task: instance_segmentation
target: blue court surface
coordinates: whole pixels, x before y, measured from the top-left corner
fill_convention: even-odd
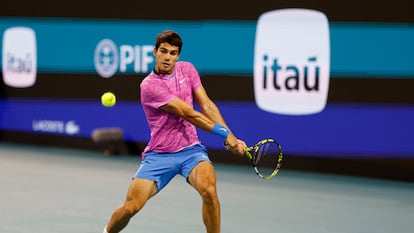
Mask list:
[[[222,233],[266,233],[270,232],[291,233],[407,233],[414,231],[414,183],[303,172],[282,169],[274,180],[260,180],[250,167],[224,164],[215,164],[218,177],[218,190],[221,201],[222,221]],[[138,156],[123,155],[114,157],[107,157],[97,152],[5,143],[0,143],[0,233],[101,233],[112,212],[124,199],[131,177],[135,172],[140,161]],[[201,200],[197,193],[178,175],[163,191],[150,200],[147,204],[131,221],[123,233],[200,233],[205,232],[201,217]]]

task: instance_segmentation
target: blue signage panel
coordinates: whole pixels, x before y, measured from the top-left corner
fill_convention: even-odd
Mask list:
[[[414,158],[414,143],[412,142],[414,129],[412,122],[414,118],[414,106],[365,105],[345,104],[329,104],[323,112],[306,116],[296,116],[278,115],[265,112],[257,108],[254,103],[219,102],[218,105],[232,130],[249,144],[253,144],[263,138],[273,137],[282,144],[286,153],[312,156],[329,157],[371,157]],[[148,142],[150,134],[143,111],[139,102],[120,102],[113,107],[103,107],[100,102],[76,101],[32,100],[28,99],[16,100],[4,100],[0,101],[0,129],[79,137],[91,137],[93,129],[107,127],[121,127],[124,131],[126,140],[144,142]],[[200,140],[211,148],[222,149],[222,139],[200,130]]]

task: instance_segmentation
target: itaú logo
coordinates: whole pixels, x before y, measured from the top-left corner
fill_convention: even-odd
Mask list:
[[[254,57],[254,89],[256,104],[262,110],[274,113],[292,115],[302,115],[318,113],[326,107],[329,85],[330,63],[330,50],[329,27],[327,17],[319,11],[304,9],[284,9],[267,12],[260,16],[257,24]]]
[[[3,45],[2,58],[3,62],[2,67],[3,80],[6,85],[17,88],[25,88],[33,86],[36,82],[37,68],[37,56],[36,35],[33,29],[26,27],[12,27],[4,30],[2,45]]]

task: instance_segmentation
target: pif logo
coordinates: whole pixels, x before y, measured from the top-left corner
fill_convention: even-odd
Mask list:
[[[118,54],[118,50],[115,44],[112,40],[108,39],[104,39],[99,42],[95,49],[94,60],[95,67],[97,71],[102,77],[107,78],[113,76],[116,72],[118,68],[118,61],[119,59]]]
[[[118,50],[117,46],[112,40],[108,39],[102,39],[97,45],[95,49],[94,58],[95,69],[100,76],[105,78],[109,78],[113,76],[118,70],[122,73],[126,73],[129,69],[133,68],[134,73],[147,73],[150,67],[150,65],[154,60],[153,56],[151,55],[153,51],[153,45],[134,45],[134,46],[125,44],[121,45]]]
[[[260,109],[273,113],[293,115],[302,115],[318,113],[325,108],[328,94],[330,66],[330,50],[329,27],[327,17],[319,11],[304,9],[284,9],[267,12],[261,15],[257,23],[254,58],[254,90],[256,103]]]
[[[34,30],[26,27],[11,27],[4,31],[3,38],[3,52],[2,57],[3,61],[2,68],[4,83],[9,86],[19,88],[24,88],[32,86],[36,82],[37,68],[37,60],[36,37]]]

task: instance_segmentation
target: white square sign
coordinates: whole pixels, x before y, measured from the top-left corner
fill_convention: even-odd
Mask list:
[[[37,70],[37,60],[36,37],[33,29],[25,27],[12,27],[5,30],[3,36],[2,69],[4,83],[9,86],[19,88],[23,88],[33,86],[36,80]]]
[[[256,104],[262,110],[274,113],[292,115],[302,115],[318,113],[325,108],[328,94],[330,69],[330,43],[328,19],[322,12],[305,9],[282,9],[264,13],[259,17],[256,29],[254,56],[254,91]]]

